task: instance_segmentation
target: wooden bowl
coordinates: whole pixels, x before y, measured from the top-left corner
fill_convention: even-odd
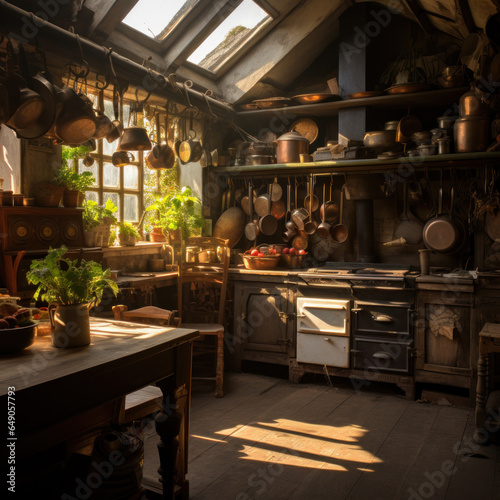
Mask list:
[[[11,353],[20,351],[32,345],[35,339],[37,331],[37,324],[33,322],[32,324],[15,328],[4,329],[0,330],[0,353]]]

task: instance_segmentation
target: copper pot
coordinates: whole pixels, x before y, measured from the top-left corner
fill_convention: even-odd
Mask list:
[[[53,130],[58,140],[63,143],[76,145],[84,143],[93,137],[96,130],[96,125],[95,114],[93,110],[92,103],[86,96],[77,93],[70,88],[65,86],[58,94],[58,105],[60,109],[54,124]]]
[[[115,151],[112,156],[112,164],[116,167],[122,167],[129,164],[135,160],[133,154],[127,151]]]
[[[117,148],[117,151],[146,151],[151,149],[152,145],[147,132],[145,128],[139,127],[131,127],[124,129],[122,136],[119,141]]]
[[[146,156],[145,160],[148,167],[153,170],[166,169],[172,168],[175,164],[175,153],[173,149],[167,144],[157,145],[153,147],[150,153]]]
[[[472,152],[480,152],[486,150],[490,143],[490,121],[487,117],[477,116],[470,116],[472,117],[461,118],[456,120],[454,126],[454,131],[455,151],[459,153]]]
[[[475,90],[471,90],[461,96],[459,102],[459,112],[460,118],[470,117],[474,116],[479,117],[488,117],[491,112],[489,105],[481,100],[481,96]]]
[[[276,148],[277,163],[300,163],[300,154],[309,154],[309,141],[297,132],[289,132],[284,134],[277,139],[277,150]]]

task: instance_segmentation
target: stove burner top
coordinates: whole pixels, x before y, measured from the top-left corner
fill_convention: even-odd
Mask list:
[[[323,267],[313,268],[308,270],[309,273],[342,276],[352,278],[356,276],[362,277],[375,276],[404,277],[410,270],[409,266],[394,265],[388,264],[345,263],[331,262],[326,262]]]

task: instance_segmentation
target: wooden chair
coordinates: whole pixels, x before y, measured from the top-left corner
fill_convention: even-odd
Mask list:
[[[490,323],[486,323],[479,334],[479,347],[478,370],[476,396],[475,419],[475,430],[473,438],[477,443],[484,444],[490,439],[493,430],[498,430],[500,426],[500,420],[497,418],[500,413],[500,390],[494,390],[493,375],[493,371],[489,361],[489,356],[495,353],[500,353],[500,324]]]
[[[147,386],[123,397],[118,403],[114,419],[115,423],[122,425],[145,417],[160,409],[160,404],[162,400],[162,393],[159,387],[153,386]],[[115,320],[126,321],[165,326],[178,327],[181,322],[176,310],[171,311],[152,306],[148,306],[129,311],[127,305],[116,305],[112,307]]]
[[[164,326],[172,326],[176,327],[180,326],[181,318],[177,317],[178,310],[171,311],[153,306],[147,306],[129,311],[127,305],[117,305],[112,307],[115,320],[129,321],[134,322],[139,322]]]
[[[224,322],[230,252],[228,240],[212,237],[192,237],[181,241],[178,268],[178,308],[183,327],[197,329],[202,339],[206,336],[212,336],[216,338],[216,349],[211,352],[215,354],[215,377],[193,377],[193,379],[208,379],[216,381],[215,397],[223,397],[224,343]]]

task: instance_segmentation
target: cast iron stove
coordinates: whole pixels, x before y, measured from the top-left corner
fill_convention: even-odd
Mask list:
[[[326,262],[324,266],[315,268],[310,268],[307,272],[298,275],[305,285],[321,287],[338,286],[372,288],[404,288],[409,284],[406,278],[410,273],[410,266],[375,263],[352,263]]]

